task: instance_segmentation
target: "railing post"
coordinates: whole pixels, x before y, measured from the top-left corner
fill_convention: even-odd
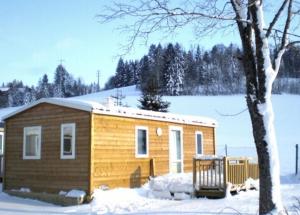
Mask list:
[[[150,175],[151,177],[155,177],[156,173],[155,166],[155,158],[151,158],[150,161]]]
[[[227,183],[228,182],[227,175],[228,168],[227,167],[227,159],[226,155],[223,159],[223,184],[224,182],[223,186],[224,184],[224,189],[226,189]]]
[[[245,179],[244,183],[248,178],[249,177],[248,170],[248,161],[249,161],[246,157],[244,162],[245,164],[244,163],[245,167],[245,169],[244,172],[245,170],[244,176],[245,174]]]
[[[195,191],[196,185],[196,158],[193,158],[193,188]]]
[[[298,144],[296,144],[295,148],[296,146],[296,159],[295,172],[296,176],[298,173],[298,152],[299,154]]]

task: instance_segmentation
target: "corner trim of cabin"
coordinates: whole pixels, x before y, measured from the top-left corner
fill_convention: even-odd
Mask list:
[[[93,190],[94,172],[94,137],[93,139],[94,131],[94,117],[93,113],[90,113],[90,122],[89,143],[90,147],[89,148],[90,152],[89,150],[89,176],[88,195],[92,195]]]
[[[3,155],[3,163],[4,161],[3,168],[3,174],[2,183],[3,185],[2,190],[6,190],[6,143],[5,145],[6,141],[6,136],[7,126],[5,122],[4,125],[4,140]]]
[[[216,132],[216,127],[212,128],[214,129],[213,134],[213,141],[214,151],[214,155],[216,155],[216,147],[217,143]]]

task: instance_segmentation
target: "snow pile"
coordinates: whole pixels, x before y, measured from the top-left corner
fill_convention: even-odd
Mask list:
[[[148,196],[153,198],[166,199],[172,199],[179,200],[190,199],[190,194],[192,194],[193,190],[192,173],[181,173],[179,174],[168,174],[163,176],[159,176],[150,180],[149,185],[150,190]]]
[[[20,188],[20,190],[18,191],[23,192],[30,193],[32,191],[28,188],[22,188],[24,187]]]
[[[245,186],[247,190],[255,188],[253,189],[258,190],[259,190],[259,182],[258,178],[257,180],[251,179],[253,178],[248,178],[245,183]]]
[[[158,208],[162,206],[167,206],[169,202],[164,200],[150,199],[148,197],[148,189],[147,185],[141,188],[132,189],[126,188],[119,188],[105,191],[97,188],[94,192],[94,198],[90,205],[92,209],[93,214],[121,214],[133,212],[136,212],[140,210],[144,210],[149,211],[147,210]]]
[[[11,191],[20,192],[29,193],[32,191],[28,188],[22,187],[19,189],[11,189]],[[1,188],[1,190],[2,190],[2,189]]]
[[[68,192],[64,191],[61,191],[60,190],[59,195],[65,196]]]
[[[85,191],[80,190],[76,190],[74,189],[70,191],[64,196],[68,197],[79,198],[84,198],[86,195]]]

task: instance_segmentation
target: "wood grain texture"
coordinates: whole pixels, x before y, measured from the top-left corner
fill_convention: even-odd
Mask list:
[[[8,190],[13,189],[18,189],[21,187],[25,187],[29,188],[33,191],[42,192],[59,192],[60,190],[81,189],[88,191],[89,177],[89,173],[88,169],[90,156],[89,157],[90,147],[90,113],[69,108],[48,104],[40,104],[34,107],[7,119],[6,124],[6,153],[5,172],[6,176],[4,188]],[[41,160],[23,160],[23,128],[31,126],[42,126],[41,143]],[[75,159],[65,160],[60,159],[60,151],[61,123],[76,123],[76,130]]]
[[[155,174],[158,175],[164,174],[169,172],[169,126],[177,126],[182,127],[183,131],[184,168],[185,172],[192,172],[192,160],[195,154],[195,132],[200,130],[203,134],[204,142],[204,154],[215,154],[215,145],[214,128],[192,125],[180,124],[150,120],[130,118],[114,116],[100,115],[95,114],[93,118],[93,134],[92,138],[93,146],[93,165],[94,169],[92,172],[93,183],[93,188],[105,185],[111,188],[116,187],[136,187],[141,185],[147,178],[151,174],[150,169],[150,159],[155,158]],[[149,146],[149,156],[146,158],[135,158],[135,126],[144,126],[148,128]],[[157,127],[162,129],[162,135],[158,136],[156,132]]]

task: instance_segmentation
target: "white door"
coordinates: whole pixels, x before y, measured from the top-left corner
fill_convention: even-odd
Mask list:
[[[182,129],[179,127],[170,127],[169,140],[170,141],[169,143],[170,149],[169,147],[170,153],[170,166],[169,164],[170,172],[173,173],[179,173],[183,172],[183,153],[182,134]]]

